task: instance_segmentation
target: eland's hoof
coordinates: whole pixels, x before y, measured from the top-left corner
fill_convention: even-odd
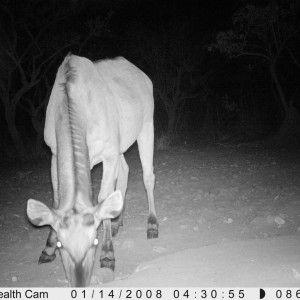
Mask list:
[[[108,240],[103,243],[101,248],[100,263],[101,268],[110,268],[113,272],[115,268],[115,267],[114,248],[111,240]]]
[[[158,238],[158,224],[156,216],[152,214],[150,214],[150,216],[148,218],[147,238],[148,239]]]
[[[100,267],[103,268],[108,268],[112,270],[113,272],[115,269],[115,259],[112,260],[106,257],[102,259],[100,259]]]
[[[156,229],[150,228],[152,229],[148,229],[147,232],[147,239],[151,239],[158,238],[158,230]]]
[[[55,253],[51,255],[48,254],[44,251],[43,251],[39,259],[38,264],[53,262],[51,261],[55,260],[56,256],[56,254]]]

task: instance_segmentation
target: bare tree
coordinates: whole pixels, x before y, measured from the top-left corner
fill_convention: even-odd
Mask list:
[[[53,25],[58,19],[50,21],[41,28],[35,33],[32,32],[28,23],[24,20],[17,20],[8,7],[2,6],[1,8],[1,24],[0,22],[2,36],[1,63],[5,70],[5,76],[0,76],[0,99],[4,107],[5,118],[7,123],[9,134],[15,146],[18,156],[22,158],[26,155],[24,143],[16,123],[16,115],[18,106],[22,103],[22,108],[29,107],[34,108],[35,102],[26,97],[40,82],[43,75],[48,69],[63,49],[68,48],[71,44],[75,43],[76,39],[69,40],[52,52],[47,48],[52,41],[44,39],[44,35],[47,29]],[[38,106],[45,105],[43,100]],[[30,112],[33,112],[31,108]]]

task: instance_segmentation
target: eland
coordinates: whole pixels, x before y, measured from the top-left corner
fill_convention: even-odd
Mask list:
[[[120,57],[93,62],[86,58],[68,54],[64,60],[57,73],[47,109],[44,133],[45,142],[52,150],[51,175],[54,197],[53,207],[49,207],[39,201],[30,199],[27,204],[27,214],[31,223],[37,226],[50,225],[52,228],[49,234],[46,245],[39,259],[39,264],[53,261],[56,256],[55,251],[59,248],[67,278],[71,286],[86,286],[90,285],[96,247],[98,243],[97,229],[103,222],[103,239],[101,245],[100,266],[114,270],[115,266],[114,250],[111,238],[118,232],[119,226],[123,225],[123,207],[127,186],[129,169],[124,157],[124,152],[137,140],[143,172],[143,179],[147,195],[149,209],[147,233],[147,238],[158,238],[158,223],[154,203],[154,193],[155,176],[153,170],[154,129],[153,122],[154,103],[152,82],[143,72],[124,58]],[[103,173],[97,205],[92,204],[91,168],[103,161]]]

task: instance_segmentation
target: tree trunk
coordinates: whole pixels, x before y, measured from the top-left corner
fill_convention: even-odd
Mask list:
[[[288,110],[282,123],[279,130],[278,135],[279,136],[281,140],[285,141],[286,140],[290,140],[298,138],[299,140],[300,136],[300,115],[297,109],[292,105],[291,105]]]
[[[271,75],[276,87],[280,101],[282,107],[280,108],[284,110],[283,113],[281,110],[281,112],[283,116],[287,114],[289,109],[288,102],[287,104],[286,98],[283,91],[277,75],[275,67],[275,63],[272,63],[269,67],[269,68]]]
[[[278,133],[278,138],[284,142],[299,136],[300,132],[299,128],[300,126],[300,116],[296,108],[292,105],[289,106],[286,100],[286,98],[283,91],[276,73],[275,66],[275,64],[271,64],[270,69],[271,75],[277,89],[279,97],[282,107],[284,111],[282,113],[283,116],[283,120]]]
[[[175,132],[176,116],[176,107],[170,107],[167,112],[168,116],[168,126],[167,131],[169,139],[170,138],[174,137],[175,133],[174,130]]]

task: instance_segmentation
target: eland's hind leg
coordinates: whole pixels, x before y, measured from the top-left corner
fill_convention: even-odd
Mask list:
[[[47,239],[46,245],[40,256],[38,263],[40,264],[45,263],[52,262],[56,257],[55,250],[56,252],[57,244],[57,235],[55,231],[51,228],[49,235]],[[51,176],[53,188],[54,198],[54,208],[58,208],[58,197],[57,193],[58,189],[57,174],[57,159],[56,155],[52,155],[51,166]]]
[[[129,168],[127,164],[123,154],[121,156],[120,154],[118,169],[117,167],[116,185],[115,189],[121,191],[122,196],[124,203],[125,201],[125,197],[127,188],[128,178]],[[119,227],[124,225],[123,224],[123,218],[124,206],[123,209],[121,213],[117,218],[113,219],[111,223],[112,231],[112,235],[113,237],[117,235]]]
[[[153,122],[149,122],[144,124],[143,128],[137,140],[143,172],[143,177],[145,188],[146,189],[149,208],[148,222],[147,233],[147,238],[149,239],[158,237],[158,223],[155,209],[154,200],[154,192],[155,176],[153,170],[153,162],[154,140],[154,133]]]

